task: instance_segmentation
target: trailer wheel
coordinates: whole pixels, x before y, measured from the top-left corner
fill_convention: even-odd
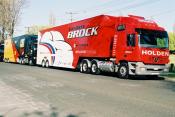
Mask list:
[[[118,74],[119,77],[125,79],[127,79],[129,76],[129,71],[128,64],[126,63],[121,63],[119,67]]]
[[[83,70],[82,65],[82,61],[80,64],[80,69],[79,69],[81,74],[82,72],[83,74],[83,72],[82,68]]]
[[[48,59],[45,63],[45,67],[48,68],[49,67],[49,63]]]
[[[9,57],[7,60],[7,63],[10,63]]]
[[[83,61],[81,67],[83,67],[79,69],[81,69],[80,72],[82,70],[83,73],[89,73],[90,72],[87,61]]]
[[[24,64],[24,59],[22,58],[20,58],[20,64]]]
[[[33,64],[32,60],[29,60],[29,65],[33,65]]]
[[[91,73],[96,75],[100,74],[100,69],[99,69],[96,61],[93,61],[91,67]]]
[[[7,63],[7,59],[5,58],[4,57],[4,62]]]
[[[45,61],[43,59],[41,64],[44,69],[45,66]]]

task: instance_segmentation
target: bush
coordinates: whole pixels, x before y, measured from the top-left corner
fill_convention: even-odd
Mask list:
[[[175,72],[175,65],[174,64],[170,64],[170,67],[169,71],[171,72]]]

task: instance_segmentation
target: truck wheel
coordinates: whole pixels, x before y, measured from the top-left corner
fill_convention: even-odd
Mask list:
[[[118,74],[119,77],[125,79],[127,79],[129,76],[129,69],[127,63],[121,63],[119,67]]]
[[[99,70],[98,66],[96,62],[92,62],[91,68],[91,72],[92,74],[96,74],[96,75],[100,74],[100,68]]]
[[[7,59],[5,58],[4,57],[4,62],[7,63]]]
[[[29,65],[33,65],[33,64],[32,60],[29,60]]]
[[[82,65],[82,72],[85,73],[89,73],[90,71],[88,67],[88,65],[87,61],[83,61],[81,67]]]
[[[80,68],[79,69],[80,73],[82,73],[82,61],[80,64]]]
[[[7,63],[10,63],[9,57],[7,60]]]
[[[49,66],[49,61],[47,60],[45,64],[45,67],[48,68]]]
[[[24,64],[24,60],[25,59],[21,58],[21,64]]]
[[[45,61],[43,60],[41,64],[44,69],[45,66]]]

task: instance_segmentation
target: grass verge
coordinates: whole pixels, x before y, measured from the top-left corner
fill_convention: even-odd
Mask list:
[[[174,78],[175,80],[175,72],[168,72],[170,73],[162,74],[160,75],[163,76],[171,78]]]

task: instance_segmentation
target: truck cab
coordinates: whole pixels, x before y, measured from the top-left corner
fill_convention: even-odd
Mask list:
[[[15,38],[5,40],[4,58],[4,61],[7,62],[11,62],[23,64],[28,64],[32,65],[36,64],[37,45],[37,35],[21,35],[23,36],[13,37]]]
[[[117,38],[116,49],[116,55],[115,53],[116,59],[116,63],[118,67],[118,72],[120,77],[128,77],[128,75],[153,75],[155,76],[160,74],[164,72],[168,72],[169,70],[168,66],[169,58],[168,39],[168,35],[166,31],[162,28],[158,26],[155,22],[148,20],[146,20],[142,17],[135,16],[131,16],[123,18],[119,19],[121,20],[120,24],[116,24],[117,30],[116,34]]]

